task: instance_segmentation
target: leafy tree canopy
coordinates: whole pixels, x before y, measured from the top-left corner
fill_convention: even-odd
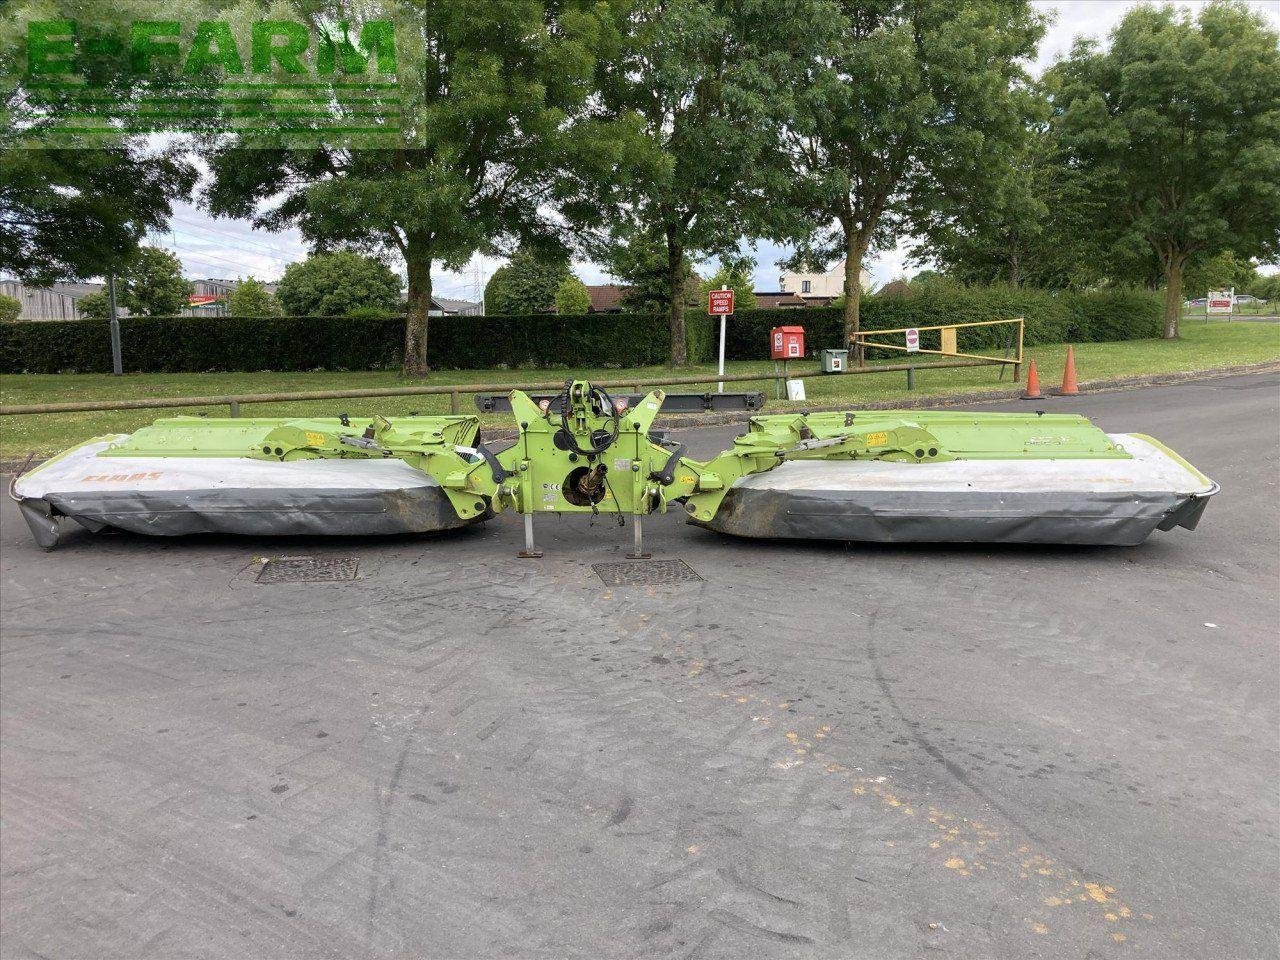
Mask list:
[[[477,252],[493,253],[507,239],[550,232],[541,209],[555,199],[559,170],[589,136],[570,122],[590,95],[596,56],[608,56],[612,47],[611,6],[591,0],[562,0],[554,4],[456,0],[422,3],[405,0],[375,0],[359,10],[366,18],[392,18],[396,23],[398,92],[401,114],[397,148],[349,149],[345,143],[322,149],[289,149],[268,139],[240,140],[219,148],[209,160],[215,180],[207,199],[215,214],[252,217],[259,226],[276,230],[295,224],[309,240],[395,252],[404,259],[408,277],[408,315],[404,361],[407,372],[425,373],[428,319],[434,268],[460,268]],[[317,4],[317,23],[330,9]],[[354,15],[348,17],[353,32],[361,26]]]
[[[381,260],[349,250],[339,251],[313,254],[305,260],[288,266],[277,287],[277,297],[288,314],[296,316],[344,316],[361,307],[389,311],[395,310],[401,301],[401,279]]]
[[[135,252],[118,276],[117,302],[135,315],[158,316],[173,316],[188,308],[194,285],[182,276],[182,263],[171,251],[144,245]]]
[[[1071,167],[1040,119],[1047,119],[1048,101],[1041,96],[1030,101],[1038,120],[1008,157],[1008,162],[993,169],[989,177],[969,191],[943,192],[928,197],[911,212],[920,240],[913,249],[913,262],[936,264],[957,280],[970,284],[1004,283],[1049,288],[1085,287],[1104,282],[1141,282],[1145,279],[1142,259],[1120,263],[1104,249],[1090,223],[1098,216],[1097,199],[1084,175]]]
[[[588,237],[588,252],[606,264],[633,258],[634,250],[659,248],[666,269],[660,286],[649,283],[648,262],[634,299],[647,305],[658,301],[668,316],[672,364],[686,363],[684,324],[689,260],[735,251],[742,234],[783,238],[795,232],[793,206],[778,201],[792,173],[779,148],[779,131],[790,115],[792,86],[798,82],[826,0],[793,0],[781,16],[777,4],[748,0],[637,0],[627,6],[621,50],[614,57],[600,57],[596,116],[613,123],[612,151],[598,153],[599,166],[579,183],[581,194],[565,208],[573,222],[600,228]]]
[[[1280,272],[1264,276],[1259,276],[1251,285],[1247,292],[1264,300],[1275,300],[1280,299]]]
[[[845,327],[848,335],[858,330],[861,289],[857,279],[869,248],[890,246],[913,225],[912,210],[931,210],[942,198],[982,189],[1021,141],[1031,107],[1024,64],[1035,52],[1045,21],[1023,0],[875,0],[833,0],[831,14],[817,27],[825,32],[823,47],[810,64],[794,124],[788,125],[788,149],[797,173],[793,202],[806,213],[809,231],[793,262],[827,262],[846,257]]]
[[[227,310],[231,316],[255,317],[270,317],[282,315],[282,309],[276,296],[269,291],[263,283],[250,277],[239,282],[228,298]]]
[[[164,230],[172,213],[172,200],[188,195],[195,181],[195,168],[171,151],[149,152],[139,145],[108,149],[43,149],[12,145],[0,151],[0,270],[37,283],[84,279],[117,271],[136,250],[148,230]]]
[[[626,289],[622,304],[629,310],[644,313],[667,313],[670,305],[670,269],[664,242],[650,235],[640,234],[633,237],[629,244],[615,244],[609,249],[608,270]],[[679,304],[682,311],[699,303],[701,296],[701,280],[686,255],[680,261],[678,273]]]
[[[563,251],[542,251],[521,246],[512,256],[509,262],[496,270],[485,288],[485,310],[487,314],[502,315],[549,313],[555,306],[556,293],[569,273],[568,257]]]
[[[1272,256],[1280,249],[1280,36],[1240,2],[1213,2],[1193,16],[1173,6],[1133,8],[1114,30],[1105,49],[1092,40],[1078,40],[1070,56],[1051,69],[1055,132],[1071,162],[1084,173],[1096,194],[1098,215],[1090,225],[1122,257],[1138,259],[1136,251],[1145,249],[1158,263],[1166,284],[1165,337],[1177,337],[1185,269],[1198,258],[1207,261],[1228,249],[1245,258]]]

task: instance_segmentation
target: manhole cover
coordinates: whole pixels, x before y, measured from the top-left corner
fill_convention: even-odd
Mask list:
[[[349,558],[282,557],[269,559],[263,564],[255,579],[257,583],[271,584],[276,583],[322,582],[349,581],[356,579],[358,560]]]
[[[634,584],[639,585],[664,585],[689,582],[702,582],[702,578],[682,560],[657,560],[601,563],[593,564],[593,568],[605,584],[610,585]]]

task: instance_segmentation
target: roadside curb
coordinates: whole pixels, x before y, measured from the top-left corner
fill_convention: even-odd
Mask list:
[[[1280,360],[1195,370],[1082,381],[1077,384],[1081,393],[1098,393],[1216,379],[1255,373],[1280,372]],[[836,412],[850,409],[867,410],[944,408],[959,405],[1001,402],[1021,398],[1022,388],[945,394],[893,400],[845,403],[838,406],[824,405],[803,406],[773,412],[778,414]],[[743,422],[744,412],[729,413],[683,414],[657,418],[655,426],[668,429],[691,428]],[[1045,393],[1045,400],[1059,399],[1053,390]]]

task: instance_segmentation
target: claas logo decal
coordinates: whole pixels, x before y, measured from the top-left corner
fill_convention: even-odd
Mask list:
[[[163,472],[155,471],[128,474],[107,474],[91,475],[83,477],[80,482],[125,482],[145,480],[158,480],[163,476]]]

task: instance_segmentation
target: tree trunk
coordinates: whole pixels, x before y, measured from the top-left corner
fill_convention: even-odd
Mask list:
[[[669,296],[668,315],[670,342],[670,366],[675,367],[686,366],[688,362],[685,323],[684,286],[684,250],[678,241],[669,232],[667,236],[668,256],[668,290]]]
[[[1018,241],[1016,237],[1010,245],[1008,266],[1009,268],[1009,281],[1011,286],[1016,288],[1020,286],[1021,282],[1020,265],[1020,255]]]
[[[844,291],[845,295],[844,314],[845,344],[853,347],[859,366],[865,362],[865,350],[860,346],[852,344],[856,335],[860,330],[860,304],[862,293],[860,277],[865,250],[865,245],[856,232],[851,231],[846,234],[846,250]]]
[[[405,332],[405,346],[402,371],[405,376],[424,376],[430,371],[427,360],[428,328],[432,296],[432,259],[412,238],[408,244],[406,259],[408,278],[408,305]]]
[[[1185,256],[1176,253],[1169,255],[1165,262],[1166,286],[1164,328],[1163,338],[1170,340],[1178,339],[1179,335],[1178,328],[1182,305],[1183,272],[1185,264]]]

